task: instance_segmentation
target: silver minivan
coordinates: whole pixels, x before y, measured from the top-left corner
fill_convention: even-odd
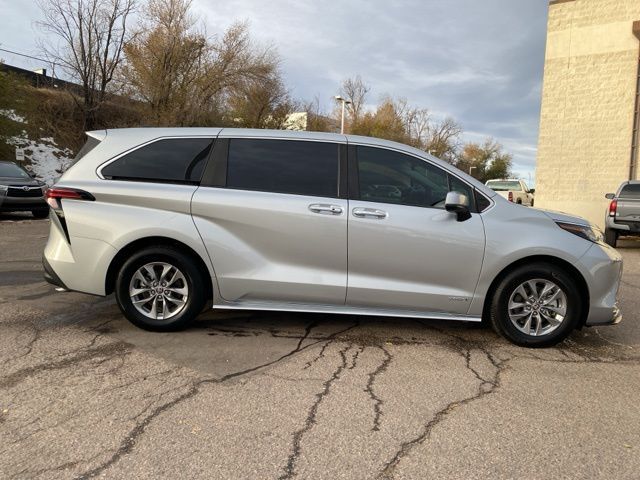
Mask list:
[[[397,143],[364,137],[324,133],[208,128],[141,129],[93,131],[75,163],[46,195],[51,209],[51,230],[44,254],[45,278],[61,288],[98,295],[115,294],[120,309],[131,322],[144,329],[163,331],[180,329],[191,323],[207,304],[216,309],[241,309],[371,315],[479,322],[485,319],[501,334],[518,345],[545,347],[559,342],[578,327],[618,323],[621,319],[617,297],[622,268],[621,255],[603,242],[602,232],[581,218],[514,205],[458,169],[419,150]]]

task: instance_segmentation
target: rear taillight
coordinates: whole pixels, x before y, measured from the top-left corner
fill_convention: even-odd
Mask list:
[[[609,216],[611,217],[615,217],[617,212],[617,199],[613,199],[610,203],[609,208]]]
[[[60,200],[64,199],[83,200],[94,201],[95,197],[89,193],[83,190],[63,187],[53,187],[46,190],[45,197],[47,202],[52,209],[57,210],[62,208]]]
[[[513,192],[509,191],[508,194],[508,201],[513,202]]]

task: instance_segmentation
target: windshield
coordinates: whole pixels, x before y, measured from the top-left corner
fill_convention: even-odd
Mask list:
[[[485,185],[495,191],[521,191],[521,184],[517,181],[490,181]]]
[[[16,165],[12,163],[0,163],[0,177],[10,177],[27,179],[30,178],[26,171]]]

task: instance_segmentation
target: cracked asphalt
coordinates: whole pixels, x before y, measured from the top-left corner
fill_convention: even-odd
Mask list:
[[[555,349],[529,350],[512,346],[481,325],[402,319],[257,312],[204,313],[197,325],[186,332],[163,334],[140,331],[123,319],[112,297],[104,298],[57,292],[42,280],[41,255],[48,232],[48,222],[7,214],[0,219],[0,478],[181,478],[262,479],[567,478],[640,479],[640,241],[621,241],[625,267],[621,296],[624,319],[622,325],[580,330]]]

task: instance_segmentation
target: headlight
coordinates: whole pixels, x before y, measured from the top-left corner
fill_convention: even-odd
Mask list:
[[[560,222],[556,222],[559,227],[569,232],[595,243],[602,242],[604,241],[604,236],[602,232],[598,227],[591,225],[581,225],[577,224]]]

